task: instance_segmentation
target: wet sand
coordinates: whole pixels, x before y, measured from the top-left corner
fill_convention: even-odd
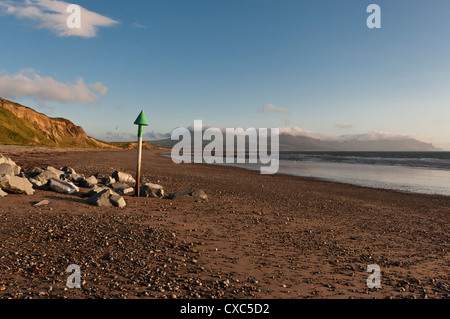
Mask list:
[[[127,205],[124,209],[91,207],[82,197],[62,195],[47,191],[38,191],[32,196],[10,195],[0,200],[0,298],[289,298],[450,298],[449,246],[450,197],[412,194],[361,187],[286,175],[263,176],[257,172],[231,167],[190,164],[176,165],[155,151],[143,151],[143,176],[164,187],[166,193],[192,188],[204,190],[209,197],[209,202],[184,202],[165,199],[125,197]],[[29,148],[0,146],[0,153],[10,158],[23,167],[51,165],[58,168],[67,165],[86,176],[99,172],[105,175],[120,170],[135,174],[136,151],[99,151]],[[83,278],[82,289],[66,289],[68,275],[65,271],[70,264],[79,264]],[[376,263],[381,269],[381,289],[367,289],[366,282],[368,277],[367,266]],[[44,199],[51,201],[49,206],[35,209],[32,204]]]

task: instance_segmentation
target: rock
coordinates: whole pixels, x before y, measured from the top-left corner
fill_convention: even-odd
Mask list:
[[[30,178],[28,179],[30,183],[31,183],[34,189],[40,189],[43,185],[40,181],[34,178]]]
[[[66,181],[62,181],[58,179],[52,177],[49,181],[49,185],[50,189],[58,193],[67,194],[75,194],[73,193],[79,192],[79,188],[72,183],[73,182]]]
[[[168,196],[169,199],[180,200],[203,201],[207,201],[208,197],[205,192],[201,190],[189,189],[187,190],[173,193]]]
[[[115,183],[111,185],[111,186],[115,192],[119,193],[124,195],[129,194],[134,192],[134,188],[130,187],[128,184],[122,183]]]
[[[44,172],[45,170],[41,168],[37,167],[32,167],[25,169],[25,171],[24,171],[27,176],[32,178]]]
[[[116,181],[113,177],[107,176],[109,177],[106,177],[102,178],[102,184],[107,185],[111,185],[117,182]]]
[[[160,185],[149,183],[145,183],[147,184],[142,185],[140,189],[140,196],[143,197],[162,198],[164,198],[164,190],[162,186]]]
[[[82,182],[85,178],[82,174],[66,174],[65,177],[68,180],[74,183],[78,183]]]
[[[93,176],[100,180],[101,180],[106,177],[107,176],[105,176],[102,174],[98,172],[99,173],[94,174]]]
[[[61,171],[69,175],[76,174],[77,174],[74,169],[68,166],[63,166],[65,167],[60,168],[60,172]]]
[[[122,172],[116,171],[112,174],[112,176],[116,181],[120,183],[124,183],[135,184],[136,182],[136,180],[130,174]]]
[[[95,176],[91,176],[88,178],[84,178],[79,182],[81,187],[92,188],[98,184],[98,181],[96,177]]]
[[[113,206],[113,205],[110,200],[111,194],[112,196],[112,191],[109,189],[105,189],[99,193],[95,194],[88,199],[88,203],[95,206],[104,207],[109,207]]]
[[[6,157],[1,154],[0,155],[0,164],[7,163],[5,164],[10,164],[14,166],[17,166],[15,162],[10,159]]]
[[[39,181],[43,184],[46,184],[49,180],[53,178],[56,179],[60,179],[61,176],[64,175],[64,172],[56,169],[52,167],[48,167],[45,171],[36,176],[35,179]]]
[[[0,154],[0,175],[8,175],[15,176],[20,174],[21,173],[21,169],[15,162],[8,158]]]
[[[51,203],[47,200],[43,200],[33,205],[35,207],[40,207],[45,206],[50,204]]]
[[[54,174],[64,175],[64,172],[55,168],[51,166],[48,166],[46,169],[46,171],[50,171],[56,173]]]
[[[5,175],[1,176],[0,177],[0,188],[9,193],[20,194],[25,194],[30,195],[34,194],[34,191],[33,186],[28,180],[28,179],[15,176]]]
[[[110,188],[103,186],[102,187],[100,186],[95,185],[87,194],[87,197],[91,197],[102,192],[106,190],[110,190]]]
[[[21,167],[18,166],[14,164],[6,163],[1,163],[0,166],[0,175],[7,175],[16,176],[20,174],[21,174]]]
[[[1,189],[0,190],[0,198],[6,197],[8,194]]]
[[[0,175],[8,175],[12,176],[17,175],[19,174],[16,174],[16,166],[8,163],[4,163],[0,164]]]
[[[88,199],[88,203],[95,206],[104,207],[110,207],[115,206],[121,208],[125,207],[127,205],[126,204],[125,200],[121,196],[114,192],[110,189],[104,189],[104,190],[97,194],[95,194]]]
[[[110,200],[113,205],[117,207],[122,208],[126,206],[126,203],[123,197],[119,195],[111,195]]]

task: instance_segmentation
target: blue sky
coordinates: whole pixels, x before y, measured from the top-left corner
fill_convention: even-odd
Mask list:
[[[121,1],[85,0],[70,2],[82,6],[82,29],[75,35],[57,26],[68,14],[57,11],[62,1],[42,0],[0,0],[0,96],[22,103],[50,116],[67,118],[80,125],[92,136],[102,139],[132,139],[137,130],[132,123],[143,108],[151,125],[146,131],[159,138],[176,127],[188,127],[198,118],[208,125],[224,127],[293,127],[294,131],[321,137],[335,137],[345,135],[371,136],[378,134],[382,136],[408,135],[450,150],[450,25],[449,20],[450,2],[446,0],[423,1],[335,0],[304,1],[300,0],[208,0],[160,0],[156,1],[140,0]],[[374,2],[381,7],[382,29],[368,29],[366,7]]]

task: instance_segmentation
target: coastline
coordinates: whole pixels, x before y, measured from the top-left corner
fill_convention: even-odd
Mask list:
[[[115,298],[144,298],[212,298],[376,298],[449,298],[448,229],[450,218],[450,198],[445,196],[414,194],[365,187],[281,174],[264,176],[254,171],[234,167],[199,164],[173,164],[170,159],[160,156],[158,151],[143,151],[143,175],[164,187],[167,193],[190,188],[203,189],[210,198],[207,203],[181,202],[160,199],[125,197],[128,205],[123,210],[91,207],[75,196],[65,196],[40,190],[30,197],[10,195],[0,200],[0,212],[1,236],[5,243],[5,257],[18,251],[20,255],[47,249],[43,242],[26,248],[27,223],[22,235],[18,228],[28,219],[38,224],[50,219],[60,231],[71,218],[87,219],[95,217],[100,224],[114,225],[119,231],[111,241],[126,237],[130,221],[138,231],[143,224],[158,230],[167,250],[160,258],[148,260],[161,267],[171,258],[170,271],[158,281],[147,277],[150,287],[130,283],[130,277],[139,277],[139,267],[130,265],[119,253],[117,263],[123,265],[118,287],[111,289],[105,281],[93,281],[95,276],[107,277],[104,272],[88,267],[85,281],[92,291],[64,291],[63,281],[56,275],[46,275],[57,282],[51,292],[38,296],[48,280],[16,271],[14,276],[1,267],[0,280],[15,284],[0,282],[6,289],[0,292],[0,298],[27,293],[26,287],[16,287],[15,281],[33,281],[33,297],[44,298],[63,295],[78,298],[91,298],[95,288],[101,296]],[[108,150],[77,151],[69,150],[58,152],[51,149],[19,149],[12,147],[0,147],[0,152],[24,167],[51,165],[57,167],[68,165],[86,175],[97,173],[110,174],[117,169],[134,173],[136,152]],[[382,272],[382,289],[374,290],[366,288],[367,268],[371,264],[380,265]],[[108,250],[103,241],[86,244],[96,252],[93,257],[75,254],[73,258],[82,261],[92,257],[101,265],[101,253]],[[73,244],[61,243],[46,255],[58,256],[73,248]],[[43,199],[50,199],[52,211],[36,209],[29,204]],[[142,259],[147,258],[144,243],[137,237],[136,248]],[[181,288],[175,292],[169,289],[173,281]],[[16,246],[6,236],[15,233]]]
[[[351,162],[321,161],[308,159],[294,160],[281,156],[278,166],[278,170],[277,175],[285,175],[316,179],[319,180],[346,184],[375,189],[380,189],[396,191],[412,194],[424,194],[433,195],[450,196],[450,187],[448,183],[450,179],[450,170],[433,166],[404,165],[397,163],[386,164],[386,163],[367,163],[356,162],[353,156]],[[231,164],[223,163],[219,164],[215,163],[214,165],[242,168],[247,170],[260,171],[262,167],[267,167],[267,165],[253,164]],[[365,155],[392,154],[392,152],[338,152],[342,157],[342,154],[361,154]],[[307,155],[313,155],[317,157],[317,152],[285,152],[286,154],[296,157]],[[170,152],[163,152],[160,155],[168,158],[172,158]],[[335,154],[337,152],[320,152],[328,156]],[[420,154],[416,152],[400,152],[397,154]],[[449,152],[445,152],[442,154],[449,154]]]

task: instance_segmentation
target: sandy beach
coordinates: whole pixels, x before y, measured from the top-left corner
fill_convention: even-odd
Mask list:
[[[263,176],[256,172],[237,168],[196,164],[176,165],[156,151],[143,151],[143,175],[152,182],[162,185],[167,193],[193,188],[204,190],[210,199],[206,202],[193,202],[125,196],[127,205],[124,209],[89,206],[84,198],[74,195],[63,195],[48,191],[38,191],[32,196],[10,195],[0,200],[0,298],[254,298],[258,299],[349,298],[450,298],[449,248],[450,197],[412,194],[368,188],[284,175]],[[53,149],[0,146],[0,152],[24,168],[35,166],[72,167],[78,172],[87,176],[97,173],[109,175],[116,169],[135,174],[136,151],[105,151]],[[72,263],[80,266],[83,280],[82,289],[68,289],[66,268]],[[376,263],[381,269],[381,289],[367,289],[367,266]],[[50,206],[35,208],[32,204],[45,199],[50,201]]]

